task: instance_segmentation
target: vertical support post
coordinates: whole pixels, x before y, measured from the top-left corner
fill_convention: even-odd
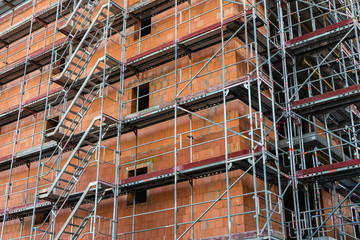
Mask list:
[[[296,161],[294,153],[293,138],[293,133],[291,117],[291,107],[289,93],[290,95],[289,84],[286,66],[287,66],[286,53],[286,48],[285,44],[286,40],[285,33],[285,28],[283,20],[282,1],[277,0],[277,6],[279,26],[280,39],[281,51],[281,60],[283,68],[283,77],[285,94],[286,116],[287,129],[289,146],[289,153],[290,167],[291,171],[290,176],[292,182],[293,192],[293,196],[295,216],[296,232],[296,237],[298,240],[302,239],[300,225],[299,227],[300,219],[300,211],[298,199],[298,186],[296,174]]]
[[[119,195],[121,191],[120,186],[120,177],[121,143],[122,118],[123,114],[123,107],[124,85],[125,62],[126,42],[126,30],[128,14],[128,0],[124,0],[124,4],[123,23],[120,42],[121,46],[121,58],[120,63],[121,61],[120,72],[120,83],[119,92],[120,90],[119,99],[119,104],[118,108],[119,114],[118,120],[119,120],[117,135],[117,149],[115,168],[116,168],[115,173],[115,180],[114,201],[113,222],[113,226],[112,239],[117,239],[117,234],[118,212],[118,205]]]
[[[7,184],[7,188],[6,192],[5,203],[4,208],[5,210],[3,218],[1,230],[0,239],[3,239],[5,227],[6,215],[6,211],[8,208],[9,201],[10,197],[10,188],[12,184],[12,173],[15,161],[15,156],[16,148],[18,141],[19,137],[18,139],[20,124],[20,120],[22,109],[22,107],[19,107],[18,110],[16,126],[13,138],[13,142],[11,159],[11,163],[9,171],[9,176]],[[30,53],[32,34],[33,23],[34,19],[33,18],[35,10],[36,3],[35,0],[32,0],[32,19],[30,24],[29,35],[27,39],[26,61],[25,62],[24,72],[21,84],[20,95],[20,99],[19,106],[23,106],[23,100],[25,92],[25,86],[27,81],[26,78],[26,74],[29,63],[30,64],[32,63],[28,62]]]
[[[175,78],[174,83],[175,81],[174,89],[175,93],[174,94],[175,98],[174,107],[174,173],[175,171],[174,178],[174,239],[176,240],[177,238],[177,227],[178,229],[177,220],[178,205],[177,200],[177,182],[178,178],[177,167],[177,158],[178,154],[177,145],[177,119],[178,103],[177,105],[178,84],[177,80],[178,76],[178,50],[179,46],[178,39],[178,1],[176,0],[175,3],[175,30],[174,28],[175,34],[175,55],[174,78]]]
[[[49,78],[47,88],[47,97],[46,97],[44,113],[42,128],[43,135],[41,139],[39,155],[38,167],[37,172],[36,184],[35,188],[33,210],[31,222],[30,239],[36,239],[37,232],[38,232],[36,227],[35,227],[36,205],[39,199],[38,198],[39,188],[39,184],[41,177],[41,167],[42,151],[45,141],[47,112],[48,110],[50,115],[49,98],[51,79],[54,60],[56,60],[56,55],[55,46],[57,33],[56,31],[60,14],[60,1],[57,1],[57,8],[54,28],[55,30],[53,38],[52,50],[49,73]]]
[[[221,69],[222,67],[221,74],[222,86],[223,108],[223,112],[224,130],[225,160],[226,179],[227,207],[228,232],[228,239],[231,240],[231,235],[232,237],[231,230],[232,223],[231,219],[230,192],[229,185],[230,187],[229,171],[229,167],[231,167],[231,162],[229,165],[228,160],[228,145],[227,122],[227,106],[226,97],[228,93],[225,89],[225,74],[226,70],[225,65],[225,61],[224,38],[224,17],[223,0],[221,0],[220,3],[220,8],[221,30]]]
[[[106,25],[104,29],[103,35],[104,43],[104,59],[103,63],[98,64],[103,64],[103,68],[102,81],[100,89],[101,99],[101,115],[99,131],[98,136],[97,149],[95,157],[96,167],[96,181],[97,183],[95,191],[95,196],[94,203],[95,203],[93,215],[93,228],[89,227],[92,229],[92,239],[95,240],[96,234],[97,211],[99,199],[99,187],[100,173],[101,155],[102,135],[103,137],[104,127],[103,125],[104,121],[104,107],[105,101],[106,71],[107,53],[109,32],[110,17],[110,13],[111,1],[109,0],[107,1],[106,16]]]
[[[132,220],[132,235],[131,233],[132,240],[136,239],[135,238],[135,223],[136,205],[136,193],[135,191],[131,193],[129,193],[133,195],[133,200],[132,207],[133,205]],[[138,150],[138,134],[137,130],[134,131],[135,139],[135,147],[134,170],[134,176],[137,176],[137,172]]]

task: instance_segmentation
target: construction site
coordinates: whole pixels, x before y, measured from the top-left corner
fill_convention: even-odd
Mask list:
[[[251,239],[292,239],[345,240],[360,239],[360,0],[68,0],[0,0],[0,240],[119,239],[129,240],[158,239],[196,239],[200,240]]]

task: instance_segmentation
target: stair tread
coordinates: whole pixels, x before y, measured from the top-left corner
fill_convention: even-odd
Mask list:
[[[65,120],[66,120],[70,122],[75,122],[73,123],[77,124],[80,122],[73,120],[75,119],[73,119],[66,117],[65,116]]]
[[[70,163],[68,164],[76,169],[80,169],[78,168],[83,169],[85,168],[78,166],[80,165],[76,165],[74,164]]]
[[[74,224],[73,223],[69,223],[68,225],[76,227],[80,227],[80,225]]]
[[[85,211],[90,213],[91,212],[93,211],[85,208],[79,207],[77,208],[80,210]]]

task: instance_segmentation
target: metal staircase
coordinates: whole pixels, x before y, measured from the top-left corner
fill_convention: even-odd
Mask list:
[[[93,13],[98,5],[100,1],[98,0],[80,0],[69,17],[65,17],[67,20],[65,24],[58,28],[59,31],[64,34],[70,37],[71,38],[76,40],[77,34],[81,33],[85,28],[90,26],[91,22],[91,17]]]
[[[108,2],[101,6],[95,17],[91,20],[91,16],[100,2],[96,1],[86,1],[82,0],[77,5],[65,24],[59,28],[59,31],[67,35],[69,40],[66,49],[60,57],[61,60],[65,58],[65,54],[70,53],[64,66],[61,66],[62,72],[52,77],[52,81],[63,86],[62,93],[57,96],[53,101],[48,104],[47,118],[50,119],[54,117],[58,119],[58,115],[64,114],[64,111],[60,108],[65,105],[66,107],[68,95],[69,96],[78,90],[73,88],[77,83],[79,79],[83,78],[87,75],[86,70],[89,62],[93,58],[94,54],[104,38],[104,34],[109,35],[109,30],[114,22],[124,11],[122,7],[111,1]],[[53,131],[53,133],[58,132],[60,126],[64,123],[61,121]],[[85,105],[90,103],[93,99],[87,99],[80,96],[85,103]],[[71,132],[76,129],[78,120],[73,123],[74,128],[70,128]],[[70,140],[71,135],[65,133],[70,129],[64,128],[65,134]],[[73,45],[77,46],[74,51],[70,51]],[[59,62],[56,58],[54,62]],[[79,104],[83,103],[75,103]]]
[[[66,106],[66,110],[54,110],[60,115],[53,119],[50,102],[47,114],[48,121],[52,121],[55,126],[45,134],[47,139],[55,140],[58,144],[49,159],[41,161],[41,179],[52,183],[50,188],[41,190],[38,198],[53,201],[52,209],[42,224],[36,228],[41,233],[41,240],[55,235],[53,224],[59,211],[65,206],[69,197],[74,191],[77,184],[89,165],[94,154],[98,149],[100,143],[111,127],[118,123],[116,119],[104,114],[93,119],[87,130],[81,133],[77,130],[93,102],[102,96],[106,82],[114,70],[120,68],[120,62],[107,54],[96,61],[90,72],[86,72],[89,63],[103,39],[109,35],[112,24],[124,10],[114,2],[110,1],[101,6],[95,17],[91,17],[100,1],[80,1],[66,23],[58,30],[69,36],[69,47],[76,42],[76,49],[67,57],[67,62],[60,73],[51,79],[62,86],[65,94],[57,96],[62,98],[57,105]],[[71,91],[77,93],[69,105],[67,106],[67,95]],[[62,153],[70,149],[74,149],[64,164]],[[77,226],[79,235],[88,220],[84,218],[83,223]],[[50,225],[45,227],[45,222],[50,219]],[[101,194],[95,198],[101,200]],[[77,205],[83,204],[82,199]],[[89,185],[87,190],[94,186]],[[82,210],[79,206],[76,211]],[[76,135],[76,140],[72,139]]]
[[[60,120],[52,131],[52,132],[47,133],[46,137],[60,142],[64,140],[69,140],[72,136],[84,117],[91,106],[92,103],[96,100],[99,95],[102,83],[108,79],[114,69],[120,65],[120,62],[116,59],[107,54],[103,57],[98,59],[90,72],[87,76],[79,80],[71,86],[73,91],[74,89],[77,93],[72,101],[68,107],[66,111],[62,112],[62,115]]]
[[[70,56],[73,52],[73,48],[78,46],[81,41],[81,37],[84,37],[91,24],[91,17],[98,5],[100,1],[88,0],[80,0],[72,12],[69,17],[63,17],[68,20],[63,25],[57,28],[59,32],[63,33],[67,37],[65,41],[66,46],[62,52],[55,51],[55,59],[53,67],[53,72],[57,72],[60,70],[61,73],[51,80],[55,81],[57,77],[59,77],[66,72],[67,65],[65,63],[66,57],[70,58],[67,56],[70,52]],[[65,84],[60,82],[57,84]]]
[[[58,75],[53,77],[54,81],[64,86],[63,90],[64,94],[59,94],[55,100],[57,106],[52,112],[51,108],[52,104],[50,102],[47,114],[48,121],[52,121],[56,126],[47,130],[46,138],[58,141],[58,145],[50,158],[42,163],[42,176],[46,178],[53,168],[61,159],[61,154],[68,145],[85,115],[100,93],[101,83],[109,77],[114,67],[119,66],[120,62],[108,55],[102,58],[98,59],[91,71],[86,76],[82,76],[86,69],[96,50],[102,41],[104,32],[109,30],[109,28],[119,14],[123,13],[123,9],[115,3],[110,1],[102,5],[95,18],[91,20],[84,17],[81,24],[69,25],[76,16],[87,8],[88,15],[93,12],[99,2],[95,1],[88,1],[84,4],[85,1],[80,1],[72,15],[75,17],[69,17],[68,21],[61,29],[69,34],[74,34],[73,37],[77,39],[81,39],[72,55],[69,58],[62,72]],[[60,106],[66,106],[68,96],[71,92],[76,92],[75,97],[66,110],[60,109]],[[85,35],[77,29],[77,26],[86,27]],[[105,22],[108,22],[108,26],[100,25]],[[91,21],[91,24],[87,25],[86,21]],[[55,156],[59,157],[54,161]],[[61,117],[60,121],[57,119]],[[46,180],[51,181],[51,179]]]
[[[104,32],[110,29],[115,20],[124,12],[123,8],[111,1],[101,6],[94,19],[90,19],[91,14],[98,4],[95,0],[92,5],[82,5],[81,2],[77,5],[78,9],[74,10],[73,15],[64,26],[60,27],[59,30],[70,38],[71,41],[68,41],[68,45],[60,59],[64,59],[66,54],[70,51],[71,46],[75,45],[76,49],[68,57],[66,64],[62,68],[62,72],[52,78],[53,81],[62,86],[71,89],[72,84],[84,75],[88,64],[101,43],[105,34],[110,34]],[[89,17],[79,18],[83,20],[76,24],[71,23],[73,18],[78,19],[79,9],[88,12]]]
[[[87,129],[83,134],[81,138],[62,168],[58,173],[56,178],[47,192],[40,195],[39,198],[50,200],[59,203],[65,204],[66,200],[83,174],[90,163],[92,157],[96,150],[96,143],[105,136],[110,126],[111,126],[117,123],[116,119],[104,114],[104,116],[99,116],[93,119],[91,123]],[[101,126],[97,125],[102,119],[102,123],[103,123],[101,136],[99,136],[99,131]]]
[[[71,213],[60,230],[56,235],[55,240],[59,240],[64,235],[70,236],[71,240],[75,240],[79,238],[81,233],[92,216],[96,206],[102,200],[104,196],[107,191],[111,191],[116,187],[109,183],[100,180],[97,182],[93,182],[89,184],[79,200],[73,209]]]
[[[39,232],[43,232],[44,233],[40,239],[44,239],[49,235],[56,235],[50,229],[53,223],[55,223],[57,213],[66,206],[67,200],[74,191],[75,187],[91,162],[91,159],[97,149],[99,140],[102,140],[112,126],[118,123],[117,120],[105,114],[104,114],[93,119],[87,130],[83,133],[81,138],[62,168],[58,173],[57,177],[48,190],[44,193],[39,195],[39,199],[45,199],[53,202],[53,206],[50,212],[53,214],[50,223],[46,229],[41,229],[46,221],[50,218],[50,213],[46,218],[43,224],[37,228]],[[82,197],[77,205],[84,204]],[[101,195],[97,199],[101,200]],[[79,225],[80,232],[82,230]],[[87,221],[84,220],[85,225]],[[100,131],[101,127],[103,131]]]
[[[49,159],[41,162],[41,168],[42,178],[48,182],[52,182],[52,174],[50,173],[56,172],[57,164],[61,161],[62,157],[60,153],[64,152],[66,147],[71,141],[78,127],[93,103],[101,94],[101,86],[109,77],[114,69],[115,69],[119,66],[120,62],[108,55],[99,58],[86,78],[79,79],[73,87],[77,92],[73,100],[69,105],[67,109],[63,114],[61,118],[56,124],[57,124],[55,128],[52,132],[46,134],[47,138],[57,141],[58,145]],[[84,145],[91,145],[88,140],[84,140]],[[75,149],[80,144],[77,142]],[[80,148],[79,151],[85,153]],[[76,155],[75,158],[79,158]],[[94,134],[90,132],[89,134]]]

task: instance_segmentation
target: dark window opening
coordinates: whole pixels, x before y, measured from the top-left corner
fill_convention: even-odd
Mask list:
[[[47,120],[45,124],[45,129],[46,133],[49,133],[54,131],[59,122],[59,116],[55,116],[55,117],[48,119]],[[45,142],[48,142],[52,140],[52,139],[47,138],[46,137]]]
[[[60,60],[60,72],[64,72],[62,71],[65,69],[66,61],[66,60],[63,56]]]
[[[66,59],[65,57],[61,57],[61,58],[57,60],[54,64],[52,71],[52,75],[56,75],[62,72],[64,69],[66,63]]]
[[[136,112],[136,107],[138,107],[137,111],[140,111],[149,108],[149,82],[138,87],[133,88],[132,97],[132,99],[135,99],[132,102],[131,112],[133,113]],[[138,90],[138,95],[137,93]]]
[[[135,195],[135,204],[144,203],[147,201],[147,191],[145,190],[140,190],[136,191],[134,193],[128,194],[127,203],[128,206],[133,204],[133,198]],[[147,172],[147,167],[143,167],[141,168],[137,168],[136,171],[136,176],[144,174],[148,173]],[[128,177],[132,177],[135,176],[135,170],[130,170],[128,173]]]
[[[136,176],[146,174],[147,172],[147,167],[143,167],[141,168],[137,168],[136,171]],[[135,170],[130,170],[128,173],[128,177],[132,177],[135,176]]]
[[[143,37],[147,35],[151,34],[151,18],[150,18],[146,20],[142,20],[141,23],[141,37]]]
[[[149,108],[149,83],[148,83],[146,84],[145,84],[140,87],[139,88],[139,103],[138,105],[139,111]]]

